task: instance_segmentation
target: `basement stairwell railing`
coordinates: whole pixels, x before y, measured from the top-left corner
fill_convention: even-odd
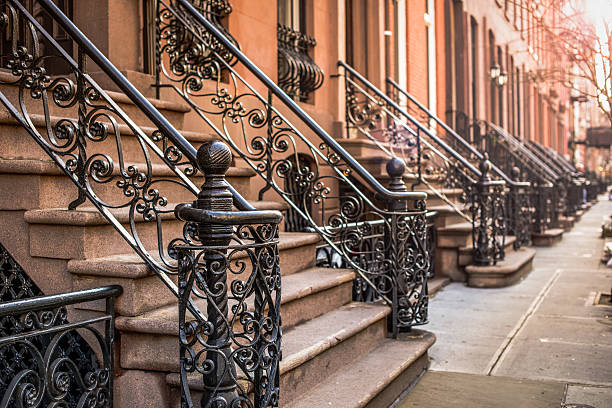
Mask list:
[[[181,367],[187,372],[199,373],[209,391],[203,404],[220,403],[231,379],[233,404],[248,404],[253,394],[258,407],[278,405],[278,363],[280,356],[280,277],[277,252],[277,226],[282,216],[278,211],[257,211],[222,178],[228,164],[229,149],[220,142],[205,143],[197,150],[122,75],[76,27],[51,0],[37,0],[36,5],[41,7],[37,18],[17,0],[2,0],[0,4],[0,65],[0,101],[15,120],[77,187],[78,196],[67,206],[69,211],[75,211],[88,200],[179,300],[179,310],[183,319],[180,331],[182,356]],[[139,127],[89,75],[91,71],[102,71],[152,123],[153,127]],[[75,46],[77,61],[39,24],[38,18],[48,19],[67,35]],[[57,378],[63,390],[74,386],[74,376]],[[162,228],[167,220],[175,219],[187,222],[181,228]],[[197,187],[195,178],[202,169],[207,173],[202,191]],[[197,308],[193,299],[205,298],[206,314]],[[29,393],[23,397],[38,407],[37,394]],[[228,378],[225,369],[236,366],[239,373]],[[64,66],[66,72],[52,77],[47,73]],[[101,401],[95,406],[112,406],[112,396]],[[236,261],[236,251],[250,259]],[[193,204],[174,205],[197,197]],[[189,390],[183,375],[182,390]],[[87,62],[95,64],[95,70],[87,69]],[[183,403],[192,406],[184,394]],[[242,211],[232,212],[232,204]],[[22,388],[20,392],[28,393],[31,389]]]
[[[531,245],[531,232],[532,206],[531,193],[533,186],[518,174],[513,168],[501,170],[497,165],[492,159],[492,173],[498,178],[505,181],[508,189],[505,200],[506,228],[506,233],[515,236],[514,249]],[[387,93],[392,96],[394,101],[403,112],[413,120],[419,120],[433,134],[442,139],[454,149],[461,153],[465,159],[474,162],[482,161],[485,156],[482,152],[489,152],[480,146],[475,146],[466,138],[456,132],[392,79],[387,77]]]
[[[158,0],[157,86],[160,93],[170,91],[180,96],[201,119],[202,128],[216,134],[230,146],[235,156],[254,170],[265,184],[258,193],[261,200],[266,193],[289,204],[287,228],[291,231],[316,232],[358,275],[355,286],[355,299],[382,300],[392,307],[390,330],[395,336],[401,328],[427,323],[427,276],[430,262],[426,245],[426,193],[407,191],[401,182],[384,187],[293,100],[242,52],[213,24],[186,0]],[[363,239],[371,234],[374,228],[382,228],[385,237],[374,247],[364,249],[360,245]],[[395,160],[389,167],[393,179],[400,178],[405,168],[402,160]],[[364,191],[357,186],[356,180],[368,188]],[[288,121],[289,116],[296,119],[297,126]],[[371,296],[363,295],[362,290],[370,291]]]

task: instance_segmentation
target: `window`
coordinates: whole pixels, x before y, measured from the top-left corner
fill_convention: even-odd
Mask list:
[[[288,95],[298,101],[310,101],[312,93],[322,85],[324,76],[322,71],[314,62],[311,57],[313,49],[316,45],[316,39],[306,34],[307,26],[306,15],[306,0],[278,0],[278,22],[277,33],[278,55],[278,84]]]

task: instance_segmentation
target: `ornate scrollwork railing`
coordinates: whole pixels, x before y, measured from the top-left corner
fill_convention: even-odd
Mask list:
[[[322,70],[312,59],[309,54],[316,45],[316,40],[312,37],[291,28],[282,24],[278,24],[277,31],[278,57],[278,86],[290,96],[300,101],[307,101],[312,93],[323,85],[324,78],[324,74]]]
[[[558,174],[544,162],[530,152],[522,143],[495,124],[481,121],[478,126],[479,137],[491,155],[495,155],[495,161],[500,163],[503,169],[508,168],[511,172],[514,167],[518,168],[521,176],[533,183],[540,191],[532,193],[535,207],[534,217],[535,232],[542,233],[546,229],[559,226],[559,216],[564,214],[566,206],[567,194],[567,183],[563,176]]]
[[[71,406],[112,407],[113,402],[114,324],[114,298],[120,295],[123,290],[118,285],[48,296],[43,296],[0,303],[0,319],[2,326],[0,337],[0,393],[1,397],[0,408],[14,407]],[[97,300],[106,300],[106,312],[97,317],[69,322],[67,306]],[[91,339],[87,343],[80,333]],[[103,324],[104,330],[100,329],[99,324]]]
[[[362,281],[374,291],[377,297],[391,305],[402,303],[398,300],[408,291],[398,289],[398,275],[402,274],[418,282],[422,282],[421,264],[428,265],[425,243],[425,193],[395,192],[384,187],[373,177],[282,90],[186,1],[180,0],[170,1],[160,0],[159,30],[160,34],[159,54],[165,54],[157,59],[164,65],[159,71],[162,75],[160,88],[173,90],[200,116],[203,125],[224,140],[238,157],[257,172],[265,183],[258,193],[261,200],[266,192],[289,203],[291,217],[298,217],[305,222],[295,224],[317,233],[356,271]],[[418,243],[413,256],[400,260],[388,260],[378,269],[368,269],[352,259],[354,244],[367,234],[373,222],[381,222],[388,226],[388,231],[400,232]],[[174,43],[179,36],[174,35],[176,27],[188,32],[215,56],[216,70],[227,70],[228,74],[225,79],[211,77],[204,69],[187,70],[173,63],[173,51],[179,45]],[[393,317],[393,330],[396,334],[399,327],[424,323],[417,315],[399,310]],[[210,46],[219,41],[239,60],[240,65],[232,66]],[[292,115],[311,132],[307,138],[281,111]],[[354,179],[360,179],[366,187],[365,192],[356,186]],[[426,297],[426,284],[419,284],[419,289]],[[402,203],[397,209],[390,209],[391,203]],[[406,299],[405,304],[412,304],[410,299]],[[399,316],[412,316],[400,320]],[[262,89],[267,93],[263,95],[259,93]],[[386,284],[377,284],[380,279]]]
[[[0,60],[10,74],[1,76],[0,84],[18,89],[15,93],[0,92],[0,100],[19,125],[23,127],[53,161],[77,187],[78,195],[67,207],[74,210],[88,199],[174,294],[178,296],[178,290],[172,278],[177,272],[173,246],[188,239],[186,233],[181,237],[171,236],[163,227],[162,219],[172,216],[174,207],[168,197],[184,199],[195,195],[200,191],[191,179],[196,175],[195,150],[169,123],[115,68],[50,0],[39,0],[39,3],[73,40],[77,47],[78,62],[71,58],[26,9],[17,0],[6,0],[1,11],[2,43],[10,47],[2,49]],[[138,126],[119,106],[88,74],[86,63],[88,58],[122,89],[157,127],[145,129]],[[49,66],[53,66],[58,60],[70,69],[60,76],[52,77],[47,74]],[[151,226],[156,229],[155,240],[144,240],[145,231]],[[236,205],[246,207],[246,201],[232,188]],[[170,176],[158,175],[157,169],[170,169]],[[118,214],[128,213],[128,222],[121,222]],[[197,308],[192,303],[189,308],[194,314],[199,315]]]
[[[387,78],[388,91],[395,99],[397,103],[415,116],[423,119],[423,123],[427,124],[437,136],[445,140],[451,147],[459,152],[468,160],[472,162],[481,162],[485,160],[483,152],[488,152],[487,147],[483,144],[480,129],[485,122],[471,120],[467,115],[462,112],[454,111],[448,112],[448,121],[452,124],[453,129],[431,112],[404,89],[391,79]],[[515,236],[514,249],[529,245],[531,241],[531,234],[530,227],[533,211],[532,199],[533,187],[520,173],[513,172],[513,167],[501,168],[496,165],[496,160],[492,160],[491,167],[491,172],[495,177],[505,181],[507,189],[505,205],[506,213],[506,232]]]
[[[499,242],[503,243],[505,234],[504,219],[504,214],[496,210],[496,228],[491,227],[493,220],[484,218],[493,213],[489,211],[481,211],[484,198],[479,195],[499,194],[505,196],[503,181],[501,188],[479,190],[477,186],[483,173],[461,154],[431,131],[430,123],[423,124],[412,116],[396,102],[392,100],[346,63],[341,61],[337,64],[344,69],[346,104],[347,137],[356,132],[374,142],[383,154],[402,157],[408,164],[409,171],[417,178],[412,187],[422,183],[426,185],[430,193],[439,197],[447,203],[460,215],[473,225],[473,241],[484,247],[477,250],[476,245],[473,249],[483,256],[491,256],[486,262],[481,256],[477,262],[492,264],[504,258],[504,247],[497,248]],[[461,190],[460,202],[466,204],[469,211],[467,215],[430,182],[435,180],[442,182],[444,186]],[[470,159],[474,160],[476,155],[464,145],[459,145],[466,153]],[[482,233],[495,234],[483,240]],[[420,117],[426,117],[427,111],[422,111]],[[486,160],[482,157],[477,162]]]

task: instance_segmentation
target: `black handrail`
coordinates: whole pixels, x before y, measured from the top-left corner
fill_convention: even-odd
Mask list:
[[[374,177],[356,160],[331,136],[315,121],[271,79],[262,71],[242,52],[214,25],[200,14],[188,0],[176,0],[179,5],[185,10],[200,24],[209,32],[239,61],[259,80],[266,86],[268,90],[280,100],[302,121],[320,138],[326,143],[328,147],[347,163],[349,167],[353,170],[371,187],[382,197],[388,200],[398,199],[407,200],[422,200],[427,198],[427,193],[423,192],[392,192],[385,187]]]
[[[440,139],[431,133],[428,129],[423,126],[414,118],[406,112],[404,110],[372,84],[363,76],[351,67],[342,61],[338,61],[337,66],[342,67],[364,84],[377,96],[381,98],[417,126],[419,130],[424,132],[427,136],[431,138],[438,144],[448,153],[461,163],[477,176],[481,177],[481,172],[461,155]]]
[[[528,159],[545,171],[554,180],[558,180],[562,178],[562,176],[558,174],[553,170],[545,163],[541,160],[526,147],[516,138],[501,127],[492,123],[487,124],[499,135],[519,149],[528,157]]]
[[[52,0],[37,0],[54,19],[72,38],[76,42],[86,55],[90,57],[129,98],[160,130],[166,136],[176,145],[187,158],[197,169],[196,150],[152,104],[147,98],[143,96],[90,40],[65,15]],[[234,205],[239,209],[245,211],[251,211],[256,209],[230,185],[230,190],[233,195]]]
[[[108,298],[110,297],[115,298],[119,296],[123,293],[123,288],[118,285],[111,285],[102,287],[52,295],[41,296],[25,299],[21,299],[8,302],[0,303],[0,317],[21,313],[49,309]]]
[[[482,160],[484,156],[481,152],[476,149],[462,137],[459,135],[445,123],[441,120],[396,83],[393,79],[387,77],[387,82],[404,95],[420,109],[427,114],[429,118],[433,120],[458,142],[467,149],[479,159]],[[492,170],[511,186],[529,186],[530,182],[515,181],[505,174],[502,170],[492,163]],[[396,104],[400,110],[404,114],[403,109],[402,109]],[[410,118],[412,117],[406,113],[405,114]],[[384,96],[390,100],[386,95]]]

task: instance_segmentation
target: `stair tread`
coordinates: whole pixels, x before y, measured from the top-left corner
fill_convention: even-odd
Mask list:
[[[505,245],[503,245],[507,248],[511,246],[516,240],[516,236],[507,235],[505,238]],[[459,248],[459,252],[462,253],[471,253],[473,249],[473,244],[468,244],[470,245],[464,246]],[[502,239],[498,236],[498,240]]]
[[[343,269],[319,268],[311,268],[304,271],[283,277],[281,299],[281,304],[289,302],[336,286],[353,280],[355,276],[353,270]],[[134,317],[118,317],[116,325],[119,330],[161,334],[178,334],[178,313],[177,302],[153,310]],[[196,303],[200,310],[205,311],[206,300],[198,299]]]
[[[81,206],[74,210],[70,210],[66,208],[53,208],[29,210],[24,213],[24,219],[27,223],[34,224],[46,224],[69,225],[83,226],[88,225],[105,225],[109,223],[96,207],[85,206]],[[258,201],[249,201],[257,210],[285,210],[287,207],[284,202]],[[128,222],[130,211],[129,207],[110,209],[108,210],[121,222]],[[178,205],[170,203],[163,208],[169,212],[160,213],[161,219],[176,219],[172,210]],[[143,216],[137,214],[135,218],[135,222],[144,222]]]
[[[73,274],[93,276],[100,276],[119,277],[135,279],[153,275],[153,273],[139,255],[132,253],[126,253],[82,260],[74,259],[68,261],[68,271]],[[310,233],[280,232],[278,245],[279,251],[317,243],[321,240],[318,234]],[[150,252],[157,261],[160,260],[156,250]],[[290,275],[284,278],[287,279]]]
[[[293,327],[283,334],[283,359],[281,363],[281,374],[300,365],[326,350],[347,339],[379,320],[384,318],[392,311],[387,305],[358,302],[352,302],[337,309]]]
[[[495,265],[486,266],[468,265],[465,269],[468,274],[498,274],[502,275],[507,274],[512,274],[518,270],[533,259],[536,253],[536,250],[532,248],[521,248],[521,249],[508,253],[503,261],[499,262]]]
[[[0,159],[0,173],[19,174],[64,175],[65,173],[51,160],[21,159]],[[226,173],[226,177],[251,177],[257,175],[253,169],[245,167],[241,167],[231,166]],[[175,176],[174,171],[164,163],[150,163],[152,176]],[[125,167],[132,165],[139,169],[147,169],[146,163],[125,163]],[[119,169],[115,166],[113,174],[118,175]]]
[[[377,395],[405,370],[420,357],[426,353],[429,348],[435,341],[435,336],[431,333],[414,330],[422,336],[411,336],[410,340],[396,340],[386,339],[382,341],[380,345],[366,355],[361,356],[351,365],[327,378],[324,383],[286,405],[286,408],[317,407],[332,406],[336,408],[359,408],[364,407]]]
[[[430,297],[432,297],[438,292],[451,282],[450,278],[443,276],[441,277],[436,277],[429,279],[428,280],[428,293]]]
[[[427,208],[428,211],[436,211],[439,213],[443,213],[448,212],[453,213],[455,212],[455,208],[448,204],[442,204],[438,205],[428,205]],[[458,203],[454,205],[456,206],[455,207],[461,210],[465,210],[469,208],[470,207],[466,204]]]
[[[546,230],[542,233],[533,233],[534,236],[546,237],[547,236],[556,237],[561,235],[565,232],[564,229],[560,228],[552,228]]]
[[[280,374],[284,374],[340,343],[388,315],[391,311],[387,306],[369,303],[353,302],[296,326],[283,333],[282,341],[283,353],[283,359],[280,364]],[[188,382],[191,389],[202,390],[203,386],[201,376],[188,375]],[[180,379],[178,373],[169,373],[165,379],[170,385],[178,386]]]
[[[472,224],[468,222],[461,222],[463,223],[458,223],[450,225],[445,227],[439,228],[437,230],[438,233],[451,232],[471,232],[472,230]]]

